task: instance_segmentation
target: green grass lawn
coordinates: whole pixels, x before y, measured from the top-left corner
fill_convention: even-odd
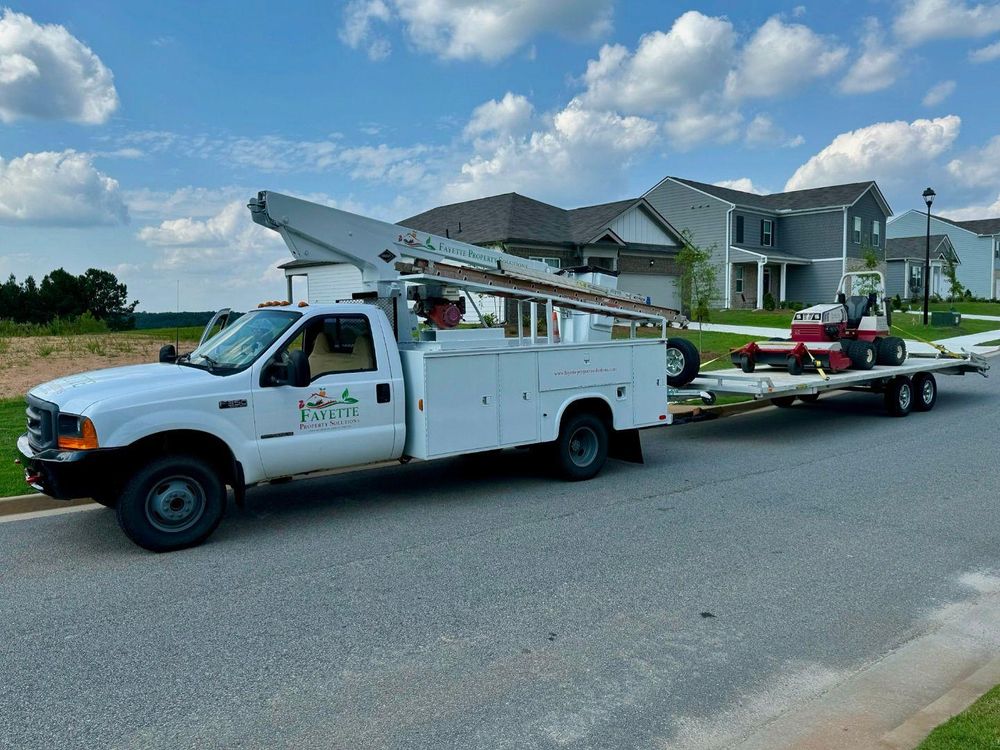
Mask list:
[[[917,750],[995,750],[1000,747],[1000,686],[996,686],[983,696],[965,711],[936,728],[919,746]]]
[[[982,315],[988,315],[1000,317],[1000,302],[956,302],[952,303],[944,302],[939,303],[929,303],[929,309],[939,311],[948,311],[953,309],[958,312],[962,313]]]
[[[18,456],[16,445],[17,437],[25,432],[25,403],[23,399],[0,400],[0,498],[29,493],[33,490],[24,483],[23,467],[13,462]]]

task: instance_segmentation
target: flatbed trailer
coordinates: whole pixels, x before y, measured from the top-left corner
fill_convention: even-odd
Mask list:
[[[884,405],[891,416],[906,416],[911,410],[928,411],[935,405],[937,394],[936,375],[962,375],[976,373],[986,377],[990,364],[984,357],[967,352],[960,355],[930,354],[910,354],[905,362],[898,366],[877,366],[869,370],[848,370],[835,373],[807,372],[794,376],[783,368],[763,368],[749,375],[737,369],[702,371],[685,389],[670,389],[670,401],[698,398],[711,405],[719,395],[749,396],[756,400],[770,399],[778,406],[790,406],[797,399],[808,402],[814,401],[822,394],[829,391],[844,390],[867,392],[883,395]]]

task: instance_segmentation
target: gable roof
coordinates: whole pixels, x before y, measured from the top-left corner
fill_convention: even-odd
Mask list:
[[[898,238],[891,238],[886,240],[885,255],[886,260],[925,259],[927,238],[925,235]],[[935,234],[930,236],[931,257],[936,258],[942,255],[951,257],[954,262],[961,263],[947,234]]]
[[[867,181],[762,195],[732,189],[672,176],[670,179],[696,189],[725,201],[742,207],[755,208],[774,213],[813,210],[821,208],[843,207],[852,205],[868,191],[873,190],[876,198],[883,206],[887,215],[891,215],[891,209],[874,181]]]
[[[515,193],[514,192],[437,207],[398,222],[401,226],[475,244],[521,241],[570,246],[587,244],[599,240],[599,234],[617,217],[634,206],[640,205],[681,242],[681,236],[644,198],[635,198],[567,210]]]
[[[1000,234],[1000,218],[981,219],[977,220],[958,221],[932,214],[932,217],[944,222],[958,227],[982,236]]]

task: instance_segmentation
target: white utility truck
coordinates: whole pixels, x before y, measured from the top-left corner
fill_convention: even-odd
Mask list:
[[[556,275],[547,265],[493,250],[423,233],[272,192],[262,192],[248,204],[254,222],[280,233],[295,258],[355,264],[362,272],[364,290],[341,304],[314,306],[274,303],[248,312],[185,355],[166,345],[157,363],[95,371],[56,380],[33,388],[27,396],[27,433],[18,440],[30,485],[56,498],[90,497],[115,509],[120,526],[133,541],[149,550],[164,551],[199,544],[211,534],[222,518],[229,486],[240,503],[247,486],[308,474],[393,460],[426,460],[510,447],[544,445],[564,477],[577,481],[595,476],[609,456],[641,461],[638,428],[668,424],[667,324],[684,320],[674,311],[649,305],[645,299],[594,282],[614,283],[594,269]],[[517,309],[515,329],[459,327],[462,290],[508,298]],[[681,341],[672,348],[672,384],[683,385],[698,372],[697,355]],[[611,340],[614,319],[630,322],[630,338]],[[639,337],[639,326],[655,325],[657,336]]]

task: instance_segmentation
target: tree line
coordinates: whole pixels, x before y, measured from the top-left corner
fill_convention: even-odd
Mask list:
[[[13,273],[0,287],[0,318],[20,323],[48,324],[57,319],[72,319],[87,315],[104,322],[111,330],[123,330],[135,328],[134,313],[139,301],[128,302],[127,286],[109,271],[91,268],[81,275],[74,275],[59,267],[44,276],[39,284],[32,275],[19,282]]]

